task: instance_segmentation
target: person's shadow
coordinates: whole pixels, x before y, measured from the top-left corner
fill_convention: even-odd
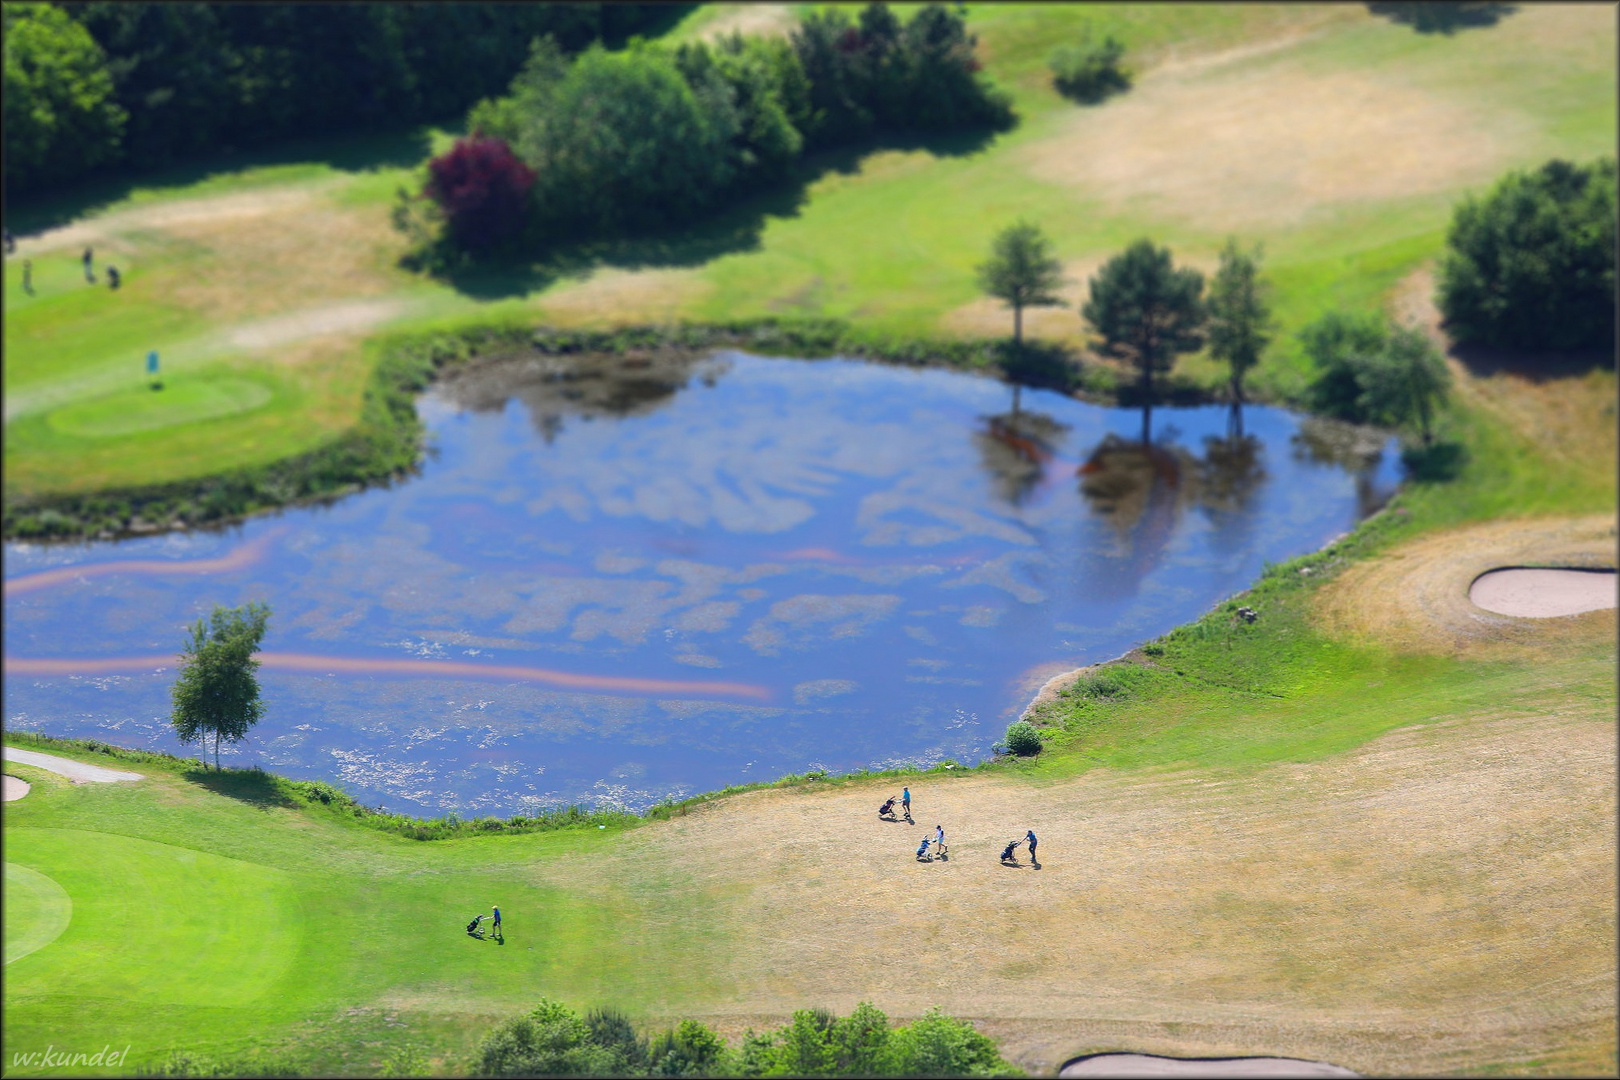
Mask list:
[[[499,929],[495,929],[491,935],[491,939],[498,945],[504,946],[504,933]]]

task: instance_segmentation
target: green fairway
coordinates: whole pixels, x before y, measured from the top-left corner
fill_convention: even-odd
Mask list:
[[[4,925],[5,941],[4,962],[8,965],[52,943],[68,925],[72,911],[72,900],[55,880],[27,867],[7,861],[4,868]]]
[[[445,131],[309,154],[312,160],[220,169],[182,182],[139,185],[66,228],[22,243],[34,266],[34,296],[22,294],[20,258],[6,260],[6,489],[13,494],[74,491],[195,476],[201,448],[214,469],[265,462],[305,451],[353,424],[371,357],[361,343],[379,330],[517,313],[559,325],[617,325],[791,314],[840,316],[876,333],[998,338],[1010,330],[1006,311],[977,294],[972,273],[995,231],[1019,215],[1041,222],[1068,266],[1072,303],[1101,259],[1144,233],[1207,270],[1228,234],[1265,243],[1281,333],[1250,381],[1256,392],[1286,399],[1298,395],[1307,376],[1292,332],[1331,306],[1371,307],[1439,251],[1452,203],[1510,168],[1613,152],[1615,23],[1603,7],[1525,5],[1494,25],[1452,34],[1421,34],[1355,6],[985,5],[968,8],[986,70],[1014,93],[1020,125],[984,143],[961,139],[876,147],[814,161],[806,184],[745,200],[719,219],[661,239],[613,244],[516,271],[490,271],[455,282],[429,281],[398,266],[405,242],[387,223],[394,189],[412,179],[400,161],[447,143]],[[221,378],[274,370],[298,390],[227,418],[205,409],[185,420],[93,439],[42,416],[125,389],[152,348],[162,351],[166,374]],[[1079,108],[1051,90],[1044,60],[1053,46],[1087,24],[1123,37],[1137,78],[1132,89],[1098,106]],[[673,32],[680,37],[736,26],[754,32],[782,32],[780,10],[699,10]],[[1032,335],[1079,341],[1083,327],[1072,306],[1029,313]],[[78,257],[85,243],[126,272],[120,291],[85,284]],[[1221,375],[1204,357],[1188,359],[1184,371],[1210,385]]]

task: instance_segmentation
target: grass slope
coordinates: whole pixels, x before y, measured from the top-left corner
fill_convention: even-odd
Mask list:
[[[22,294],[20,256],[5,264],[6,493],[14,496],[163,482],[302,454],[354,424],[372,355],[360,343],[377,330],[519,314],[560,325],[617,325],[791,314],[839,316],[874,334],[1003,336],[1007,314],[975,293],[972,271],[997,227],[1022,214],[1043,222],[1070,268],[1072,301],[1102,258],[1144,233],[1207,267],[1228,233],[1266,244],[1282,333],[1253,380],[1257,390],[1287,399],[1305,380],[1291,332],[1329,306],[1373,306],[1410,271],[1438,252],[1452,201],[1511,167],[1613,151],[1615,22],[1602,7],[1526,5],[1490,27],[1424,35],[1353,6],[1209,5],[981,5],[968,10],[988,71],[1015,93],[1021,125],[984,145],[965,139],[846,152],[810,164],[803,185],[760,197],[686,233],[565,254],[532,267],[437,283],[398,267],[403,242],[387,224],[389,199],[442,131],[342,147],[287,148],[265,163],[178,172],[132,189],[82,193],[80,203],[24,209],[16,223],[63,226],[21,242],[34,267],[34,296]],[[156,348],[176,389],[188,379],[246,379],[274,390],[264,407],[220,417],[171,412],[167,426],[90,439],[55,411],[138,389],[145,352]],[[1098,107],[1077,108],[1052,92],[1043,67],[1048,50],[1087,23],[1123,36],[1138,72],[1134,89]],[[699,10],[675,34],[704,35],[748,15],[753,30],[781,29],[779,14]],[[85,285],[77,256],[87,243],[126,273],[120,292]],[[1082,326],[1072,307],[1032,314],[1034,335],[1077,340]],[[1188,374],[1214,383],[1213,365],[1193,358]]]

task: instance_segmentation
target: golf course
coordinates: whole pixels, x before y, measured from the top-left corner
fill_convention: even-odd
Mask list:
[[[994,236],[1018,218],[1040,224],[1064,266],[1063,304],[1024,311],[1025,337],[1084,356],[1090,385],[1125,384],[1129,367],[1098,355],[1078,308],[1104,262],[1143,235],[1210,275],[1229,237],[1261,248],[1277,328],[1245,385],[1251,401],[1303,411],[1314,370],[1298,332],[1330,311],[1384,314],[1443,352],[1452,391],[1434,426],[1459,463],[1442,478],[1411,477],[1383,507],[1323,548],[1277,564],[1200,618],[1059,678],[1027,713],[1043,740],[1038,754],[844,776],[814,772],[551,827],[423,839],[272,773],[51,737],[53,718],[7,706],[5,745],[137,775],[86,780],[8,757],[4,830],[3,1076],[67,1075],[44,1052],[128,1054],[71,1073],[127,1076],[190,1056],[192,1075],[464,1075],[490,1028],[548,997],[580,1010],[613,1007],[648,1031],[698,1019],[734,1043],[816,1007],[844,1015],[865,1001],[906,1022],[939,1008],[990,1036],[1013,1067],[1047,1077],[1083,1054],[1302,1058],[1377,1076],[1613,1076],[1617,1061],[1616,741],[1617,386],[1612,357],[1458,346],[1436,307],[1437,280],[1455,207],[1510,172],[1615,155],[1617,13],[1605,5],[1483,5],[1490,17],[1433,30],[1369,5],[966,5],[982,71],[1009,94],[1018,123],[1002,133],[887,140],[809,155],[792,179],[683,228],[435,275],[412,267],[390,208],[465,131],[451,127],[287,144],[77,185],[9,206],[4,302],[5,496],[10,504],[107,493],[277,464],[333,443],[361,421],[379,362],[399,342],[496,326],[602,331],[778,318],[838,320],[873,341],[984,341],[1011,336],[1011,312],[974,283]],[[1129,88],[1081,105],[1054,90],[1047,56],[1086,27],[1124,42]],[[704,4],[682,18],[661,41],[786,34],[811,6]],[[1610,572],[1569,583],[1569,610],[1543,606],[1534,579],[1492,606],[1470,588],[1505,567]],[[1221,400],[1227,369],[1204,349],[1175,361],[1179,391]],[[8,536],[7,607],[76,579],[66,567],[22,580]],[[89,287],[79,258],[87,245],[123,274],[120,288]],[[920,862],[910,851],[940,821],[951,837],[948,861]],[[1029,828],[1040,835],[1040,865],[995,856]],[[505,936],[472,938],[464,924],[498,904]],[[915,825],[873,814],[907,785]],[[220,554],[193,573],[239,568]],[[144,363],[161,356],[160,392]]]

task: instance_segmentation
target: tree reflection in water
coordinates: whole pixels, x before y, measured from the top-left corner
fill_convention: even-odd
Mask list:
[[[456,406],[477,411],[499,411],[513,396],[524,404],[535,426],[549,445],[563,429],[565,418],[627,417],[648,414],[668,404],[695,376],[710,386],[731,366],[724,358],[668,351],[618,355],[586,354],[560,355],[528,353],[454,372],[439,382],[438,392]]]
[[[1019,410],[1016,386],[1013,411],[987,417],[984,429],[973,434],[983,465],[1000,497],[1015,506],[1022,506],[1045,475],[1048,464],[1053,460],[1056,446],[1068,426],[1046,414]]]
[[[1378,430],[1324,417],[1305,417],[1291,440],[1295,459],[1320,464],[1331,464],[1343,469],[1354,477],[1358,517],[1366,517],[1380,509],[1391,493],[1378,487],[1376,479],[1389,435]]]
[[[1113,552],[1106,554],[1107,570],[1092,577],[1106,593],[1123,596],[1133,594],[1141,581],[1161,563],[1185,508],[1195,505],[1209,517],[1218,538],[1217,551],[1239,551],[1252,524],[1255,496],[1267,479],[1260,439],[1241,434],[1241,416],[1229,420],[1227,437],[1205,436],[1202,457],[1175,443],[1178,434],[1173,427],[1163,431],[1158,441],[1131,441],[1111,432],[1097,444],[1077,470],[1080,491],[1094,512],[1110,524],[1116,541]],[[1150,416],[1144,408],[1143,432],[1150,432]]]

